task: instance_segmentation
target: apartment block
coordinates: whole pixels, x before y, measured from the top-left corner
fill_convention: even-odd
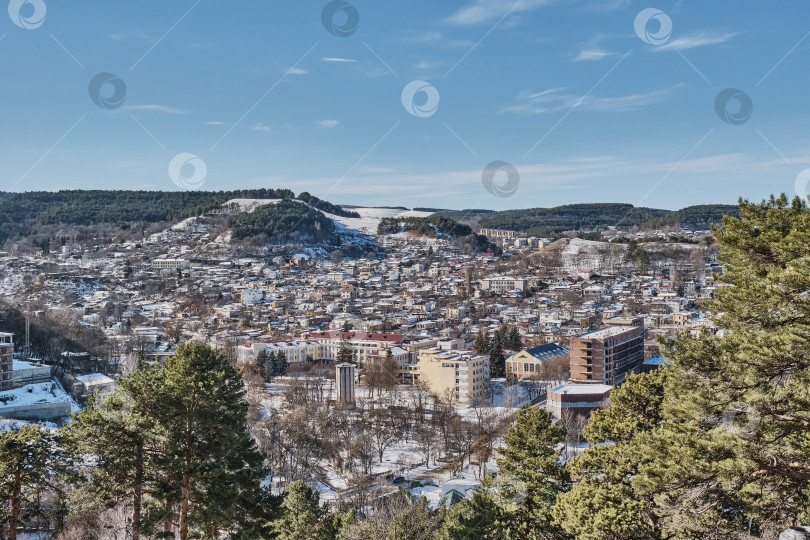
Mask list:
[[[12,369],[13,371],[13,334],[9,333],[0,333],[0,391],[7,390],[12,388],[13,380]]]
[[[475,355],[453,350],[426,349],[419,352],[416,373],[416,380],[427,384],[431,392],[441,397],[449,390],[454,391],[456,400],[460,403],[469,403],[478,399],[483,399],[487,397],[487,388],[490,377],[489,370],[489,357],[484,355]]]
[[[614,386],[623,383],[628,373],[638,372],[644,359],[644,342],[645,330],[643,326],[609,326],[570,339],[571,382],[578,383],[606,384]]]
[[[491,239],[496,238],[513,239],[517,236],[515,231],[498,229],[483,228],[479,230],[479,234],[487,237]]]

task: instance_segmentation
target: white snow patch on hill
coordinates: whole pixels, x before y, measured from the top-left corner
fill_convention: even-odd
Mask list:
[[[350,209],[360,214],[361,218],[348,218],[327,214],[328,217],[348,228],[364,233],[372,235],[376,235],[378,225],[383,218],[425,217],[432,215],[431,212],[416,211],[393,208],[365,207],[360,207]]]
[[[232,199],[222,204],[223,208],[232,205],[237,205],[240,212],[251,212],[260,206],[268,204],[274,204],[283,199],[246,199]]]

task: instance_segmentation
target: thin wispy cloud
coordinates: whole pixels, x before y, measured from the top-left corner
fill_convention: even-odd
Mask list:
[[[590,94],[583,96],[565,92],[565,88],[554,88],[535,93],[524,92],[518,96],[520,103],[502,109],[498,112],[511,112],[530,115],[545,113],[554,113],[575,107],[580,110],[587,110],[605,112],[628,112],[646,106],[664,101],[683,84],[680,84],[660,90],[644,93],[638,93],[620,96],[602,96],[594,94]]]
[[[655,51],[681,50],[685,50],[699,47],[724,43],[732,39],[741,33],[737,32],[732,32],[720,34],[712,33],[706,31],[702,31],[671,40],[665,44],[654,48]]]
[[[304,75],[309,73],[307,70],[299,68],[292,68],[288,69],[287,73],[293,75]]]
[[[441,66],[444,62],[432,62],[423,60],[414,65],[415,69],[420,69],[422,70],[435,68]]]
[[[552,0],[476,0],[458,10],[452,15],[444,20],[446,23],[458,26],[471,26],[496,21],[510,12],[517,13],[534,10],[552,4]]]
[[[202,123],[208,125],[224,125],[224,122],[218,121],[206,121]]]
[[[357,62],[357,60],[345,58],[335,57],[325,57],[321,59],[321,60],[325,62],[348,63],[352,63]]]
[[[174,107],[154,104],[149,104],[145,105],[138,105],[124,106],[125,110],[134,111],[160,112],[167,114],[186,114],[187,111],[180,109]]]
[[[340,123],[339,122],[338,120],[328,119],[327,120],[323,120],[318,122],[318,125],[323,128],[331,128],[336,126]]]
[[[261,122],[258,122],[251,126],[250,125],[250,129],[254,131],[267,132],[271,131],[271,127],[266,125]]]
[[[598,61],[603,59],[607,57],[616,56],[617,53],[601,50],[582,50],[573,60],[578,62],[583,61]]]

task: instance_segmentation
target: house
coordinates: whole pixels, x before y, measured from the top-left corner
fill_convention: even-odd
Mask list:
[[[569,350],[555,343],[548,343],[542,345],[523,350],[507,358],[506,363],[506,376],[512,378],[526,378],[534,376],[538,373],[543,362],[558,358],[569,358]]]
[[[549,390],[545,409],[557,418],[561,418],[565,413],[588,416],[594,410],[606,408],[609,406],[609,396],[613,386],[603,384],[564,384]]]
[[[105,375],[98,373],[83,375],[77,375],[71,389],[73,395],[80,399],[85,399],[90,396],[95,394],[110,395],[115,389],[115,381],[111,378]]]

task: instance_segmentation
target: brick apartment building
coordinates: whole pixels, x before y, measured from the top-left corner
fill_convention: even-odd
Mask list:
[[[645,330],[643,326],[609,326],[572,338],[570,344],[571,382],[576,383],[607,384],[613,386],[623,383],[627,374],[637,372],[644,360],[644,342]]]
[[[9,333],[0,333],[0,391],[7,390],[12,388],[13,378],[12,372],[13,368],[13,334]]]

